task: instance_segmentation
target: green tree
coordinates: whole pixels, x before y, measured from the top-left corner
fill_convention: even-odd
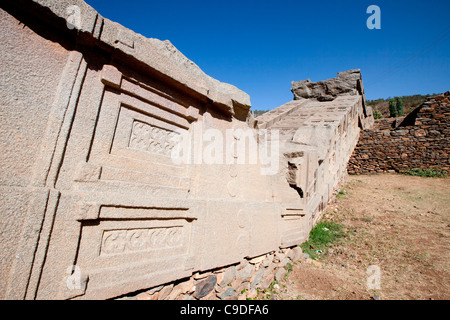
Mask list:
[[[395,99],[390,99],[389,102],[389,107],[390,117],[397,117],[397,108]]]
[[[403,100],[401,97],[397,97],[396,102],[396,107],[397,115],[399,116],[403,116],[403,109],[404,105]]]
[[[381,119],[383,116],[381,112],[377,109],[376,108],[373,112],[374,119]]]

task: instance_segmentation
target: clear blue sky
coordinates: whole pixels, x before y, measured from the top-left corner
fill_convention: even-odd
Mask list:
[[[374,0],[330,1],[280,0],[276,1],[252,0],[203,1],[191,0],[176,1],[146,0],[86,0],[103,16],[119,23],[147,37],[169,40],[185,55],[197,64],[207,74],[221,81],[233,84],[250,95],[254,110],[271,109],[292,100],[291,82],[310,78],[313,82],[336,77],[337,72],[357,68],[361,69],[367,100],[416,94],[440,93],[450,90],[450,0],[417,1],[413,0]],[[365,24],[370,15],[366,13],[368,6],[374,4],[381,8],[381,30],[369,30]]]

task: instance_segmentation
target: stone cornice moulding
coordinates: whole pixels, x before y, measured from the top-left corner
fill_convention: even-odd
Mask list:
[[[97,11],[82,0],[57,0],[23,0],[23,2],[33,2],[43,9],[51,12],[56,19],[61,18],[67,22],[73,11],[67,9],[74,6],[79,8],[80,18],[80,24],[71,26],[78,31],[78,38],[88,44],[86,37],[96,41],[91,41],[90,45],[97,45],[99,40],[103,47],[108,47],[113,51],[118,51],[139,61],[159,73],[166,79],[177,82],[179,88],[193,92],[203,100],[212,104],[218,109],[227,114],[234,115],[234,107],[247,109],[251,108],[250,96],[233,85],[221,82],[207,75],[193,62],[185,56],[168,40],[163,41],[153,38],[147,38],[117,23],[102,17]],[[67,26],[67,32],[71,31]]]

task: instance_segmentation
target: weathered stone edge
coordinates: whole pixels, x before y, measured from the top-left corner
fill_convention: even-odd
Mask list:
[[[152,38],[147,38],[117,23],[102,17],[97,11],[82,0],[64,0],[60,1],[48,0],[28,0],[52,12],[55,16],[67,20],[73,13],[68,7],[75,6],[80,9],[81,17],[80,25],[73,27],[79,31],[92,37],[113,48],[131,56],[192,90],[208,99],[230,113],[234,114],[234,105],[249,109],[251,104],[249,95],[231,84],[221,82],[207,75],[193,62],[186,57],[167,40],[163,41]]]

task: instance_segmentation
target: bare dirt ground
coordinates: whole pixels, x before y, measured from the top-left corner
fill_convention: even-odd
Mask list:
[[[345,236],[331,245],[329,249],[321,253],[314,264],[301,260],[295,263],[289,273],[271,292],[272,299],[304,299],[308,300],[323,299],[343,300],[356,299],[409,300],[450,299],[450,178],[427,178],[390,174],[384,175],[350,176],[350,181],[344,188],[345,193],[338,196],[334,202],[329,205],[322,219],[340,224],[344,227]],[[380,271],[379,289],[369,289],[367,281],[375,276],[373,270],[367,273],[367,269],[374,264]]]

